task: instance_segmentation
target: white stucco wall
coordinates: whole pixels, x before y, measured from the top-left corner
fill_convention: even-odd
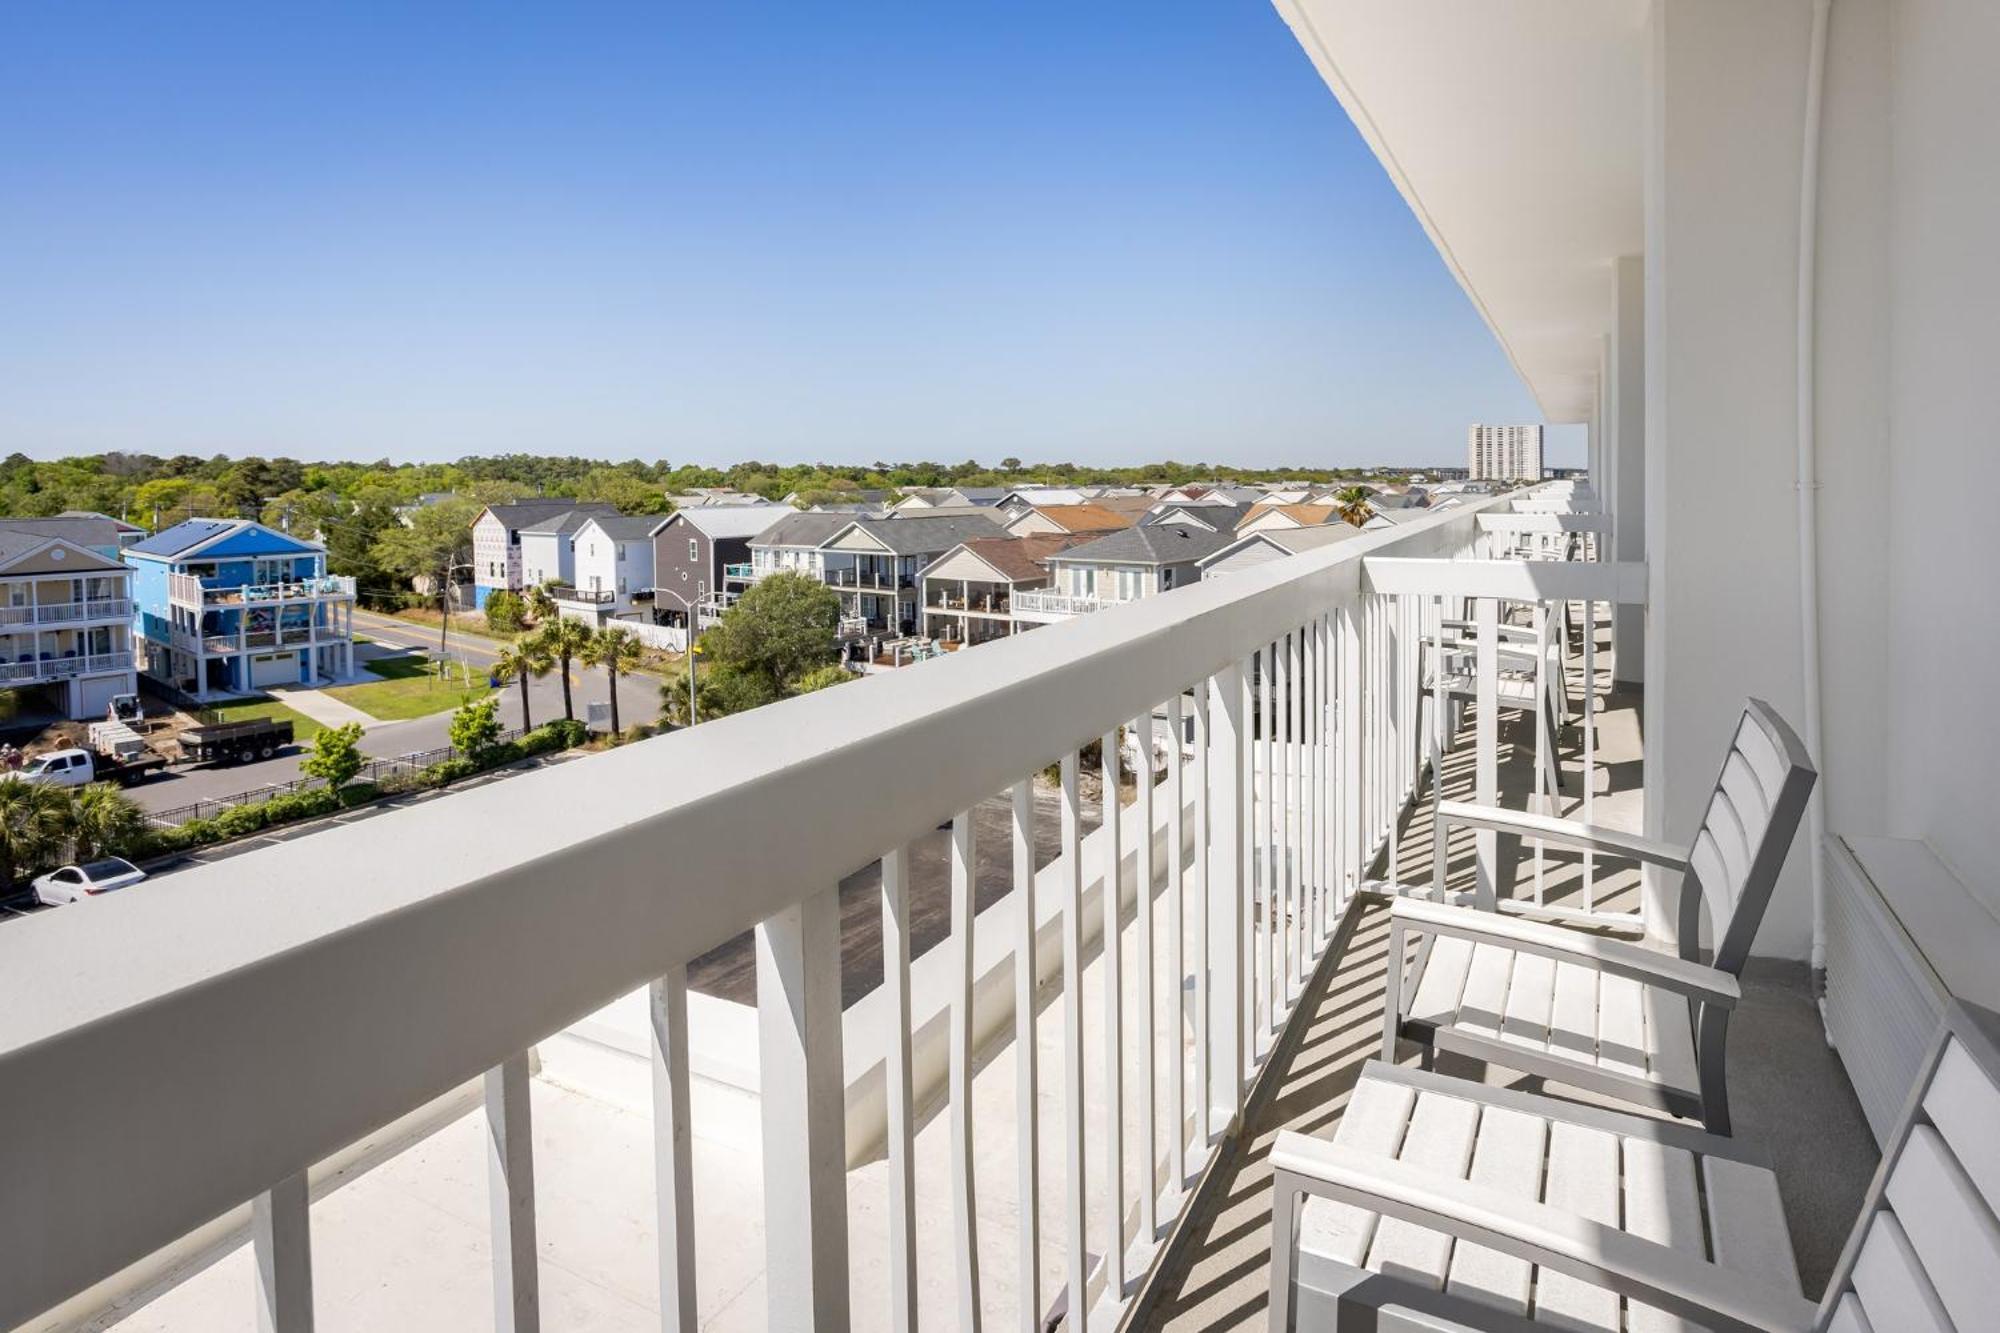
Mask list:
[[[1675,841],[1692,835],[1747,695],[1761,696],[1802,729],[1794,469],[1797,197],[1809,8],[1802,4],[1742,4],[1737,0],[1678,0],[1654,8],[1646,231],[1646,525],[1650,562],[1645,738],[1648,831]],[[1807,859],[1794,851],[1759,936],[1758,952],[1804,957],[1811,937]]]
[[[1956,0],[1900,0],[1894,9],[1890,133],[1889,300],[1882,313],[1890,331],[1888,418],[1892,443],[1886,494],[1891,535],[1885,627],[1889,642],[1887,802],[1891,833],[1924,838],[1967,883],[1994,892],[2000,885],[2000,730],[1993,701],[1981,687],[2000,658],[2000,609],[1993,514],[2000,481],[1994,438],[2000,418],[2000,373],[1996,373],[1995,311],[2000,311],[2000,167],[1996,167],[1996,129],[2000,124],[2000,6]]]

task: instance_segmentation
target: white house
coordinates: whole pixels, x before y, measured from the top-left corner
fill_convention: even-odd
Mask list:
[[[560,615],[597,624],[650,612],[653,583],[653,551],[651,533],[660,521],[659,517],[592,514],[581,523],[571,538],[574,580],[551,590]]]
[[[563,499],[540,499],[486,506],[472,524],[473,542],[474,606],[482,607],[495,590],[519,592],[528,584],[524,578],[521,545],[522,531],[570,511],[592,514],[616,514],[615,508],[607,503]]]
[[[520,530],[518,546],[522,588],[529,588],[552,583],[567,586],[575,584],[575,534],[592,516],[591,511],[571,509],[548,517]]]

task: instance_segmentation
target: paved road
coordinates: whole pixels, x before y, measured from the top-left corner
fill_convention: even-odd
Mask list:
[[[165,810],[191,804],[198,800],[227,797],[262,785],[282,783],[298,777],[302,747],[269,760],[246,765],[189,769],[151,779],[129,790],[142,809]],[[366,731],[362,748],[370,757],[387,757],[441,747],[449,743],[449,710],[426,717],[375,724]],[[436,630],[359,611],[355,613],[356,630],[384,648],[437,649]],[[619,678],[620,720],[627,725],[657,717],[659,679],[644,674]],[[583,717],[588,703],[609,700],[603,671],[579,666],[572,671],[576,716]],[[562,716],[561,684],[552,676],[532,683],[530,717],[537,724]],[[476,636],[452,634],[450,641],[452,655],[468,662],[475,672],[491,664],[497,655],[493,642]],[[521,725],[519,684],[510,684],[502,697],[500,720],[506,728]]]

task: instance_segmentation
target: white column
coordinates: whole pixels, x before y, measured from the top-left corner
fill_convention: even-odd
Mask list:
[[[539,1296],[528,1059],[524,1052],[487,1071],[484,1081],[486,1114],[489,1130],[489,1188],[496,1333],[536,1333],[539,1328]]]
[[[303,1171],[284,1179],[253,1201],[252,1230],[257,1316],[260,1333],[312,1333],[313,1314],[308,1181]]]
[[[767,1284],[768,1326],[774,1330],[845,1330],[848,1326],[844,1095],[842,1059],[839,906],[836,885],[763,921],[756,929],[761,1108],[766,1219],[766,1272],[784,1277]]]
[[[1646,833],[1669,842],[1684,842],[1696,827],[1747,696],[1762,697],[1798,726],[1802,721],[1796,466],[1797,255],[1805,86],[1811,17],[1809,4],[1745,5],[1729,0],[1679,0],[1652,7],[1645,183],[1644,384],[1644,524],[1649,579],[1645,665],[1644,785]],[[1809,854],[1789,856],[1757,944],[1759,953],[1805,957],[1810,937]]]
[[[1606,396],[1608,477],[1599,487],[1600,501],[1613,518],[1610,559],[1637,562],[1645,560],[1645,371],[1643,258],[1631,256],[1616,261],[1616,317],[1610,343]],[[1642,605],[1614,605],[1611,623],[1615,681],[1633,684],[1644,680],[1646,610]]]

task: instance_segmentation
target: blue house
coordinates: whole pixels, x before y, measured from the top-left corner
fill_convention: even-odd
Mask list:
[[[313,684],[350,675],[353,669],[352,616],[355,594],[354,579],[325,574],[326,549],[249,520],[190,519],[127,547],[121,555],[132,570],[133,638],[142,672],[203,699],[217,692],[244,692],[281,684]]]

